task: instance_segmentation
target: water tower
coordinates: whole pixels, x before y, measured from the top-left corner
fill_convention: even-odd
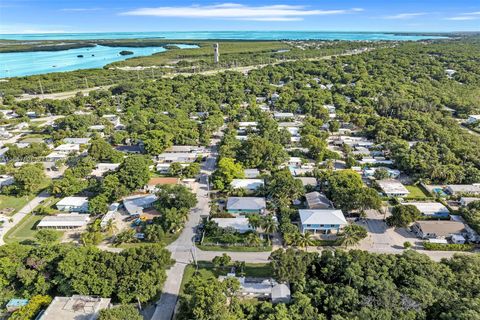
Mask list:
[[[220,57],[219,48],[219,44],[217,43],[215,43],[213,47],[214,47],[214,63],[217,64],[219,63],[219,55]]]

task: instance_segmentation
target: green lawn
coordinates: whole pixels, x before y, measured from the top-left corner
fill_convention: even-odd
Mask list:
[[[267,252],[272,251],[272,247],[270,246],[253,247],[241,246],[227,246],[217,245],[219,246],[213,245],[197,245],[197,246],[200,250],[207,251],[218,251],[239,252]]]
[[[12,242],[21,242],[25,240],[33,240],[35,235],[37,231],[35,228],[36,224],[45,216],[37,215],[33,215],[29,214],[22,219],[16,226],[7,232],[4,238],[5,242],[9,243]]]
[[[27,204],[34,196],[27,196],[19,197],[3,195],[0,195],[0,211],[10,208],[12,208],[15,210],[10,213],[7,215],[12,215],[15,213]]]
[[[415,185],[406,185],[407,190],[410,192],[407,198],[427,198],[427,196],[420,187],[419,187]]]

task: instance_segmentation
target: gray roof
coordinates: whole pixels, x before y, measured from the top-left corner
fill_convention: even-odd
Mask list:
[[[64,215],[48,216],[44,217],[38,224],[37,227],[41,228],[44,227],[81,227],[86,225],[89,221],[88,215],[83,214],[62,214]]]
[[[316,191],[315,191],[305,194],[305,195],[308,206],[308,207],[313,209],[317,207],[324,207],[329,208],[327,207],[332,207],[332,204],[330,200],[322,193],[320,193]]]
[[[130,215],[139,215],[143,213],[143,209],[148,207],[157,200],[157,196],[153,194],[148,194],[150,195],[136,196],[129,198],[125,198],[123,201],[124,206],[127,211]]]
[[[258,197],[229,197],[227,203],[227,210],[261,210],[266,208],[266,203],[264,198]]]
[[[291,293],[290,289],[288,285],[281,283],[283,284],[278,284],[273,286],[271,292],[271,298],[272,300],[290,298]]]
[[[299,210],[299,213],[302,225],[311,224],[322,224],[343,225],[347,225],[347,222],[341,210],[331,209],[318,209],[316,210]]]

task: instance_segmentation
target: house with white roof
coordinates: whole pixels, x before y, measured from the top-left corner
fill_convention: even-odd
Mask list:
[[[59,215],[48,216],[44,217],[38,224],[36,228],[39,229],[50,229],[61,230],[74,229],[78,229],[86,227],[90,219],[88,215],[82,214],[57,214]]]
[[[89,144],[90,140],[90,138],[64,138],[63,141],[66,144],[76,144],[80,145]]]
[[[272,279],[258,278],[254,278],[236,277],[234,273],[230,273],[225,276],[220,276],[218,280],[222,281],[227,278],[234,277],[240,282],[240,288],[236,295],[245,298],[270,299],[273,304],[278,303],[289,303],[291,299],[291,294],[289,286],[287,284],[279,283]]]
[[[408,196],[409,192],[401,182],[397,180],[389,179],[385,179],[387,180],[378,180],[377,183],[380,188],[385,195],[389,197],[403,197]]]
[[[442,217],[447,217],[451,214],[450,213],[447,207],[445,207],[442,203],[436,202],[405,202],[407,203],[403,203],[403,205],[412,205],[416,207],[424,216],[441,218]]]
[[[243,215],[256,213],[263,214],[266,208],[266,203],[264,198],[260,197],[229,197],[227,201],[226,208],[227,212],[236,215]]]
[[[228,228],[232,228],[236,230],[237,232],[241,233],[245,233],[249,231],[253,231],[254,229],[250,226],[248,218],[244,217],[236,217],[234,218],[216,218],[210,219],[219,225],[218,226],[218,227],[224,229]]]
[[[461,197],[459,203],[460,201],[460,205],[464,207],[471,203],[476,201],[480,201],[480,198],[472,197]]]
[[[300,226],[300,230],[302,233],[309,232],[325,234],[333,233],[337,233],[344,227],[348,224],[341,210],[331,209],[300,209],[299,212],[301,222]]]
[[[88,198],[86,197],[80,197],[73,196],[69,197],[66,197],[62,199],[58,202],[56,204],[57,209],[61,211],[70,212],[88,213]]]
[[[48,162],[54,162],[66,159],[67,157],[68,159],[68,154],[67,154],[64,152],[54,152],[56,151],[52,152],[45,157],[45,160]]]
[[[260,174],[259,170],[257,169],[244,169],[244,174],[245,178],[249,178],[247,179],[253,178],[257,178]]]
[[[154,194],[147,194],[149,195],[144,195],[127,197],[123,199],[123,204],[127,212],[132,216],[139,216],[144,213],[143,212],[144,209],[151,208],[156,200],[158,199],[156,195]]]
[[[199,153],[181,152],[166,152],[159,154],[157,157],[158,161],[162,163],[172,163],[176,162],[185,163],[189,163],[193,162],[199,157]]]
[[[7,175],[0,175],[0,188],[4,187],[5,186],[11,185],[13,184],[15,180],[13,176]]]
[[[274,113],[273,117],[278,120],[285,119],[294,118],[294,114],[290,112],[274,112]]]
[[[480,184],[472,184],[468,185],[466,184],[464,185],[447,185],[446,189],[444,190],[451,195],[472,194],[476,195],[480,194]]]
[[[80,151],[80,145],[78,144],[62,144],[53,149],[55,150],[54,151],[68,154],[71,153],[75,153]]]
[[[262,179],[233,179],[230,185],[233,189],[244,189],[248,191],[255,191],[264,186],[264,180]]]
[[[120,165],[120,163],[97,163],[95,168],[92,172],[92,175],[97,177],[101,177],[106,173],[110,171],[114,171],[117,170]]]
[[[474,124],[478,122],[479,120],[480,122],[480,115],[469,115],[469,116],[466,122],[468,123],[466,124]]]

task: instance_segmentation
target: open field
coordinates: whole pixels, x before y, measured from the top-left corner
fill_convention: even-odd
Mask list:
[[[422,198],[426,198],[427,196],[420,187],[419,187],[415,185],[406,185],[407,190],[410,192],[408,196],[410,198],[416,198],[420,199]]]
[[[8,213],[7,215],[12,215],[15,213],[27,204],[33,197],[34,196],[26,197],[19,197],[4,195],[0,195],[0,211],[2,211],[9,208],[14,209],[13,211]]]

